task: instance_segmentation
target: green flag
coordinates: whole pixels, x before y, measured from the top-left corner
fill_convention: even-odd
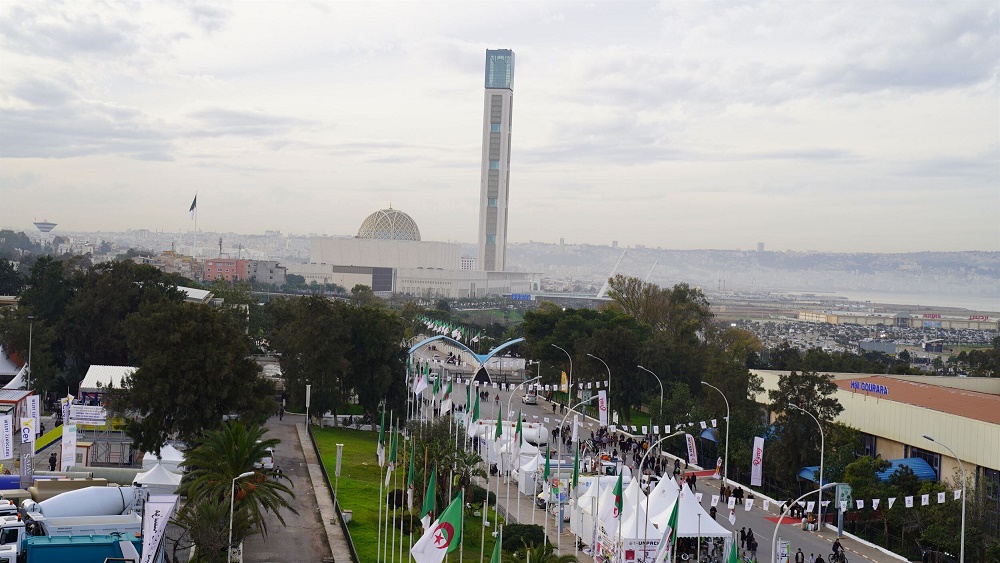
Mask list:
[[[543,476],[543,480],[547,483],[549,479],[551,473],[550,468],[550,448],[546,445],[546,456]]]
[[[436,397],[440,390],[440,382],[441,378],[440,373],[435,379],[433,389],[433,395]]]
[[[495,546],[492,557],[490,563],[501,563],[501,547],[502,543],[503,527],[501,527],[496,541]]]
[[[494,437],[494,441],[498,441],[502,434],[502,424],[503,426],[502,417],[502,412],[498,410],[498,415]]]
[[[435,511],[436,465],[432,468],[432,472],[429,479],[421,512],[421,522],[426,530],[429,526],[431,522],[430,515]]]
[[[523,433],[521,419],[522,417],[520,409],[519,410],[517,420],[516,433],[518,441],[518,447],[523,446]]]
[[[475,400],[474,407],[472,413],[472,421],[473,423],[479,420],[480,416],[480,403],[479,396],[477,393]]]
[[[467,412],[471,409],[472,405],[471,393],[471,389],[472,387],[471,382],[469,382],[465,385],[467,385],[467,399],[465,407]]]
[[[736,541],[732,541],[731,544],[728,558],[726,563],[738,563],[739,559],[738,558]]]
[[[426,527],[423,535],[414,545],[410,552],[416,563],[440,563],[448,553],[458,550],[462,539],[464,496],[461,491],[458,496],[452,501],[433,524]]]
[[[620,518],[622,513],[623,504],[622,503],[623,494],[622,485],[622,475],[620,472],[617,481],[613,491],[615,498],[614,512],[613,514],[614,518]]]

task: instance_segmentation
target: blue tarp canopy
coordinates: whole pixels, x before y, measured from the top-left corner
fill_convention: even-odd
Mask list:
[[[933,468],[924,460],[920,458],[905,458],[903,459],[889,460],[890,467],[884,471],[877,473],[877,477],[883,482],[888,482],[891,476],[898,470],[903,467],[909,467],[920,481],[937,481],[937,475]]]
[[[818,477],[820,466],[811,466],[802,468],[798,474],[798,478],[813,482],[818,482]],[[824,485],[832,482],[824,476]]]
[[[703,439],[709,440],[718,443],[718,430],[715,428],[707,428],[702,431],[699,437]]]
[[[888,482],[890,478],[896,471],[902,467],[909,467],[920,481],[937,481],[937,475],[931,466],[924,460],[920,458],[907,458],[903,459],[889,460],[890,467],[884,471],[877,473],[877,477],[883,482]],[[813,482],[818,482],[818,478],[819,466],[810,466],[808,467],[803,467],[798,474],[798,478]],[[824,475],[824,484],[831,483]]]

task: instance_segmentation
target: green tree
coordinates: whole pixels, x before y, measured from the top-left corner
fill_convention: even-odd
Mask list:
[[[21,294],[25,287],[26,281],[24,277],[14,268],[14,263],[9,260],[4,258],[0,258],[0,295],[8,295],[17,296]]]
[[[345,308],[344,315],[350,327],[350,346],[345,355],[349,365],[348,387],[353,390],[366,413],[374,413],[380,402],[385,401],[386,408],[400,413],[405,407],[407,390],[405,379],[406,350],[399,344],[403,341],[404,332],[402,319],[394,312],[382,308],[367,306],[363,307]]]
[[[351,289],[350,296],[350,300],[351,304],[360,307],[377,305],[381,304],[381,300],[377,297],[369,286],[358,284]]]
[[[343,303],[336,303],[317,295],[293,299],[278,299],[267,304],[268,316],[268,340],[272,349],[279,355],[287,393],[294,404],[304,405],[305,384],[311,385],[311,412],[323,414],[346,404],[349,394],[348,373],[350,366],[347,356],[351,346],[351,333],[347,308]]]
[[[109,408],[113,413],[128,418],[127,431],[139,447],[157,453],[168,437],[175,434],[185,441],[193,441],[205,431],[218,428],[224,415],[235,414],[248,424],[262,422],[277,410],[274,386],[260,375],[260,368],[251,358],[248,340],[230,318],[216,309],[198,304],[162,301],[143,304],[138,313],[129,316],[125,324],[128,346],[135,355],[138,369],[124,381],[121,389],[113,390],[109,395]]]
[[[829,425],[844,409],[835,396],[837,388],[831,375],[812,372],[792,373],[780,376],[777,388],[769,392],[770,410],[779,414],[774,422],[779,440],[765,450],[765,471],[777,476],[782,482],[791,483],[802,466],[819,465],[821,436],[815,421],[801,410],[790,408],[789,404],[794,404],[816,417],[824,429],[825,435],[830,436]]]
[[[288,501],[295,496],[289,486],[291,482],[287,477],[273,469],[255,468],[254,464],[267,454],[267,448],[277,448],[279,440],[266,437],[264,429],[256,425],[245,425],[240,421],[224,423],[219,429],[206,432],[185,455],[186,474],[180,488],[180,494],[186,495],[190,502],[182,510],[182,514],[190,509],[196,511],[202,502],[208,501],[208,508],[221,501],[229,502],[234,479],[245,472],[253,472],[252,476],[235,480],[234,511],[246,525],[232,531],[234,544],[239,543],[252,531],[266,536],[268,519],[275,518],[284,526],[283,509],[298,513]]]

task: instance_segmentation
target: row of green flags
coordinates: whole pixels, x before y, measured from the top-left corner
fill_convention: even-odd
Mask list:
[[[449,322],[431,319],[427,317],[422,317],[421,322],[427,327],[430,332],[447,336],[457,341],[463,342],[467,344],[476,343],[480,340],[481,335],[481,331],[477,330],[473,335],[473,330],[463,326]]]

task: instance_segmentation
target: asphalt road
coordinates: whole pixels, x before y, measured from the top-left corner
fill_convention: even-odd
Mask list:
[[[244,562],[249,563],[318,563],[331,556],[324,528],[321,522],[315,495],[305,463],[305,458],[294,425],[303,422],[304,417],[300,415],[286,414],[280,422],[277,416],[271,418],[266,425],[268,429],[267,436],[282,440],[275,452],[276,466],[281,468],[282,472],[291,479],[295,496],[291,503],[298,513],[282,509],[281,514],[286,523],[284,527],[274,518],[268,523],[268,536],[254,535],[246,540],[244,546]]]

